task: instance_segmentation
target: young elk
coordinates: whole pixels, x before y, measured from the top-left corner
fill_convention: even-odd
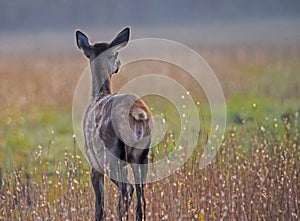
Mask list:
[[[128,209],[131,201],[134,188],[127,179],[128,171],[126,164],[130,163],[133,173],[137,199],[136,210],[136,220],[146,220],[146,203],[144,195],[144,185],[147,173],[148,154],[151,141],[151,130],[152,126],[151,113],[145,103],[138,96],[131,94],[112,94],[111,87],[111,78],[113,74],[118,72],[121,64],[117,57],[120,49],[126,46],[129,40],[130,28],[125,28],[109,43],[100,43],[90,44],[87,36],[79,30],[76,31],[76,40],[78,48],[82,50],[85,55],[89,59],[92,76],[92,95],[90,103],[85,114],[84,124],[85,152],[92,167],[91,174],[91,178],[96,200],[95,203],[95,220],[104,220],[104,173],[116,184],[119,194],[118,210],[119,220],[125,219],[128,220]]]

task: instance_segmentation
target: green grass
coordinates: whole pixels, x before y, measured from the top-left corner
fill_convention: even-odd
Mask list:
[[[0,155],[1,159],[0,167],[12,169],[13,168],[28,167],[30,163],[35,150],[38,146],[47,147],[49,150],[48,156],[54,159],[62,160],[65,147],[71,147],[73,130],[72,127],[72,120],[70,113],[47,108],[36,108],[27,112],[23,112],[13,106],[1,112],[0,119],[1,124],[0,135],[1,141]]]

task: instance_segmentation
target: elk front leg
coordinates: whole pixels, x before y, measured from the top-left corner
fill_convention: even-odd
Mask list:
[[[98,221],[102,221],[104,218],[104,175],[93,168],[92,167],[91,176],[92,184],[94,189],[95,197],[95,220]]]

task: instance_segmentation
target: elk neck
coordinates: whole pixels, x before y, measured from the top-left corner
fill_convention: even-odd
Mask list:
[[[92,76],[92,97],[103,97],[112,93],[111,86],[111,78],[110,80],[111,72],[110,74],[111,71],[107,64],[106,66],[105,63],[101,62],[101,60],[96,59],[92,61],[91,61],[90,65]]]

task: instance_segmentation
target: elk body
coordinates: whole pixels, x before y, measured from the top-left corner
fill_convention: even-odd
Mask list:
[[[126,46],[129,40],[130,28],[125,28],[109,43],[99,43],[91,44],[85,34],[78,30],[76,32],[76,40],[78,48],[82,50],[86,57],[89,59],[92,76],[92,94],[90,103],[86,110],[84,122],[85,151],[92,168],[91,173],[91,179],[95,195],[95,220],[104,220],[104,177],[105,173],[116,184],[119,194],[118,210],[119,220],[125,219],[128,220],[128,210],[134,190],[134,186],[127,180],[129,163],[133,171],[137,202],[136,207],[136,220],[146,220],[146,203],[144,195],[144,184],[146,179],[147,173],[148,154],[151,141],[151,113],[143,101],[135,95],[131,94],[112,94],[111,87],[111,76],[119,70],[121,64],[117,57],[120,49]]]

